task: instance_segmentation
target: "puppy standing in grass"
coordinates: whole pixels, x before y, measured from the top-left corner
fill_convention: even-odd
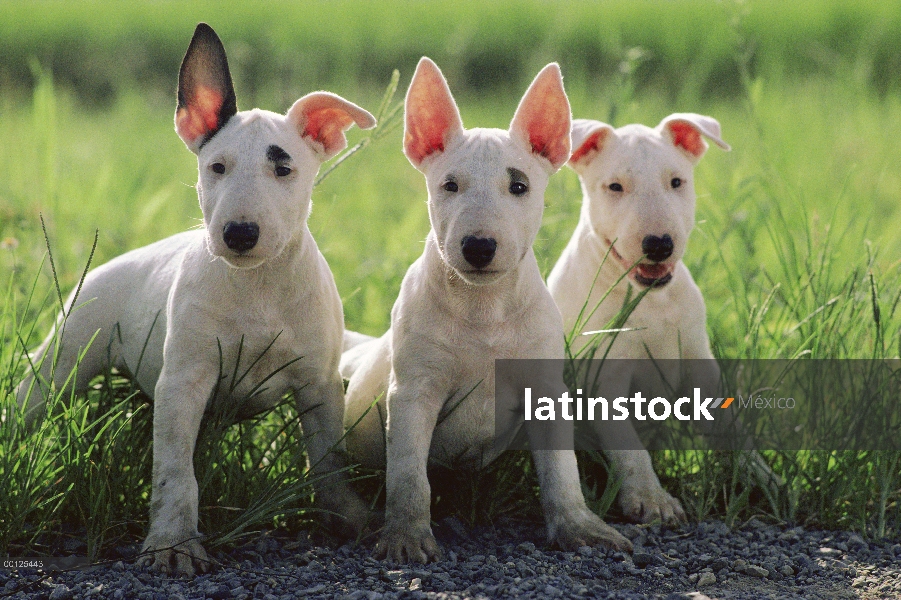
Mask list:
[[[424,253],[408,270],[392,312],[392,327],[384,336],[349,349],[342,358],[342,374],[349,379],[345,423],[353,425],[378,397],[383,406],[369,412],[347,436],[351,457],[373,467],[386,464],[386,522],[375,553],[397,561],[426,561],[438,557],[439,549],[430,527],[430,488],[427,476],[428,461],[483,466],[498,456],[504,444],[495,444],[494,386],[511,384],[495,380],[494,361],[500,358],[563,358],[563,321],[540,275],[532,245],[540,226],[547,179],[568,160],[570,149],[570,109],[557,64],[548,65],[535,79],[521,101],[508,131],[489,129],[464,130],[456,104],[438,67],[427,58],[421,59],[406,96],[404,152],[413,165],[425,175],[429,195],[428,208],[432,228],[426,240]],[[630,549],[632,544],[588,509],[581,491],[574,451],[533,451],[550,538],[566,548],[599,543],[619,549]],[[509,441],[521,420],[497,424],[497,437]],[[556,397],[565,389],[561,371],[554,382]],[[387,433],[381,426],[387,398]]]
[[[593,340],[578,333],[601,330],[619,313],[631,285],[633,293],[651,288],[630,314],[624,326],[638,330],[620,333],[613,343],[607,358],[708,359],[716,371],[706,329],[706,311],[701,293],[681,259],[694,224],[695,202],[692,170],[708,148],[705,137],[727,151],[730,147],[721,139],[718,121],[698,114],[673,114],[653,129],[642,125],[630,125],[617,129],[597,121],[575,119],[573,127],[573,153],[568,164],[579,174],[584,196],[580,217],[575,232],[549,276],[547,284],[563,316],[566,332],[576,331],[571,350],[574,355]],[[646,450],[605,450],[622,482],[618,499],[625,513],[640,521],[683,519],[685,514],[679,502],[662,489]],[[627,396],[636,374],[619,365],[605,366],[603,386],[612,397]],[[606,421],[599,427],[602,446],[606,438],[624,440],[630,448],[639,443],[629,422]],[[597,306],[609,289],[609,296]]]
[[[193,452],[202,416],[208,407],[233,406],[239,419],[275,406],[286,392],[295,392],[311,465],[320,474],[344,467],[340,452],[344,398],[338,367],[342,344],[343,310],[333,277],[307,226],[313,182],[320,164],[347,146],[343,131],[354,124],[371,129],[376,121],[367,111],[331,93],[316,92],[299,99],[284,116],[256,109],[239,113],[223,46],[210,26],[199,24],[181,66],[175,122],[178,135],[198,157],[199,179],[197,188],[204,219],[204,229],[182,233],[124,255],[90,272],[74,308],[72,297],[55,330],[42,345],[35,360],[41,365],[38,381],[29,376],[17,389],[18,401],[30,422],[41,413],[54,350],[59,352],[53,384],[59,391],[83,351],[74,386],[79,392],[109,365],[130,372],[154,398],[154,458],[150,531],[142,549],[151,553],[142,560],[161,570],[187,575],[209,566],[198,532],[198,490],[193,468]],[[344,526],[356,528],[366,510],[338,473],[316,495],[321,506],[346,518]]]

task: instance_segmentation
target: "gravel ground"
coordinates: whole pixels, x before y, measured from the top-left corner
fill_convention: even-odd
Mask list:
[[[854,533],[817,531],[768,525],[754,519],[731,532],[721,521],[675,527],[616,525],[636,545],[633,556],[584,547],[575,552],[555,551],[543,544],[543,527],[539,524],[510,523],[490,528],[468,529],[454,518],[446,518],[434,530],[445,551],[444,561],[429,565],[396,566],[372,560],[369,546],[323,547],[311,541],[305,532],[300,539],[267,535],[250,544],[216,556],[222,566],[193,580],[165,578],[135,567],[130,559],[88,569],[45,576],[39,573],[0,571],[0,597],[64,600],[85,597],[150,600],[171,600],[196,598],[286,600],[296,598],[346,598],[356,600],[382,598],[551,598],[582,597],[627,599],[650,598],[730,598],[901,598],[901,544],[867,542]]]

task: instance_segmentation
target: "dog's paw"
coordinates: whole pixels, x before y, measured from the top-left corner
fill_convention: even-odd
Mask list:
[[[657,481],[630,485],[627,480],[622,486],[618,495],[618,501],[625,515],[636,522],[645,523],[656,521],[672,524],[686,521],[686,516],[680,502],[661,487]]]
[[[574,550],[582,546],[601,546],[619,551],[632,552],[633,548],[632,543],[625,537],[585,507],[568,517],[556,519],[548,525],[548,533],[549,541],[556,544],[565,550]]]
[[[209,571],[212,564],[206,552],[198,539],[190,539],[181,543],[173,542],[168,542],[160,538],[151,536],[144,543],[141,554],[137,564],[165,574],[192,577],[196,571],[204,573]]]
[[[437,542],[428,526],[423,528],[396,526],[398,527],[386,526],[381,535],[374,552],[374,556],[378,559],[383,559],[402,564],[410,562],[426,563],[441,560],[441,551]]]

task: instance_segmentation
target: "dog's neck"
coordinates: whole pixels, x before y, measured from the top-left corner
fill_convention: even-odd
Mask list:
[[[494,282],[483,285],[473,285],[463,280],[442,258],[434,232],[430,231],[426,241],[422,265],[427,276],[427,292],[434,303],[451,313],[456,317],[475,324],[488,325],[502,323],[522,313],[538,300],[537,292],[543,285],[535,256],[531,246],[516,267]],[[540,287],[535,285],[536,280],[541,283]]]

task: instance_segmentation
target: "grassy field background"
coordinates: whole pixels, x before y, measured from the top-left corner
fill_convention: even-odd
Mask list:
[[[358,3],[346,1],[288,4],[122,3],[0,3],[0,385],[0,402],[13,406],[12,390],[26,367],[21,352],[43,338],[57,310],[41,220],[43,215],[62,294],[76,286],[99,232],[93,264],[199,224],[195,160],[172,130],[177,68],[197,20],[209,21],[223,39],[235,77],[239,108],[258,106],[282,112],[309,90],[328,89],[374,111],[394,69],[400,70],[399,102],[420,56],[429,55],[444,69],[467,126],[507,126],[524,88],[543,64],[560,61],[575,116],[653,125],[672,112],[697,112],[718,118],[732,153],[712,149],[697,168],[698,222],[686,260],[707,299],[709,330],[718,356],[730,358],[876,358],[900,356],[901,255],[898,251],[901,174],[897,137],[901,120],[901,14],[893,2],[847,3],[826,0],[726,2],[500,2]],[[143,534],[149,490],[148,405],[126,380],[114,379],[31,437],[0,422],[0,552],[59,552],[68,539],[96,556]],[[376,335],[384,331],[405,270],[420,253],[428,227],[423,180],[401,154],[401,131],[396,130],[347,161],[316,189],[310,226],[338,281],[349,328]],[[723,517],[731,522],[758,513],[779,520],[856,529],[869,536],[898,536],[901,527],[899,455],[872,453],[771,453],[766,455],[788,483],[783,493],[770,498],[745,485],[736,462],[701,453],[655,455],[662,477],[694,518]],[[283,408],[253,431],[248,425],[230,428],[223,444],[211,436],[198,452],[198,472],[209,472],[202,486],[202,529],[226,544],[242,531],[274,523],[295,526],[306,519],[310,489],[290,458],[295,438],[281,431],[294,415]],[[474,522],[534,503],[528,461],[514,456],[483,475],[450,484],[436,502]],[[536,251],[545,274],[553,265],[577,221],[580,194],[576,175],[566,168],[551,180]],[[583,467],[598,509],[607,507],[602,469]],[[518,486],[509,499],[487,493],[485,480]],[[262,504],[253,504],[260,489],[272,490]]]

